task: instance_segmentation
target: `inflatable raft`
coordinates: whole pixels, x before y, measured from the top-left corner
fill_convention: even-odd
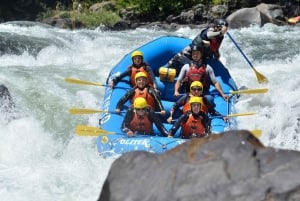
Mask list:
[[[110,112],[106,113],[101,113],[99,117],[99,128],[113,133],[104,134],[97,137],[97,148],[100,154],[105,156],[113,154],[121,154],[127,152],[136,150],[145,151],[156,153],[163,153],[187,141],[178,137],[180,131],[177,132],[174,138],[170,138],[159,136],[158,130],[154,127],[154,132],[155,136],[143,135],[139,135],[132,137],[128,137],[121,130],[121,124],[126,113],[117,114]],[[174,96],[174,87],[176,80],[176,75],[173,69],[160,68],[165,66],[170,59],[184,48],[191,43],[191,39],[173,36],[163,36],[147,43],[140,47],[131,51],[139,50],[143,52],[144,57],[144,61],[148,63],[151,67],[156,76],[156,80],[158,84],[158,88],[161,93],[161,99],[167,113],[163,118],[165,127],[168,129],[172,126],[165,121],[169,114],[170,108],[178,98]],[[117,84],[113,90],[108,87],[106,89],[101,109],[107,111],[114,111],[119,100],[130,88],[128,77]],[[216,76],[225,93],[229,94],[229,92],[237,90],[236,85],[227,70],[222,63],[212,58],[208,63],[213,67]],[[216,105],[216,110],[223,115],[226,115],[235,112],[234,107],[237,97],[231,94],[228,102],[224,101],[212,85],[209,92],[214,96],[214,101]],[[236,122],[233,117],[229,121],[225,122],[222,117],[216,117],[211,119],[211,123],[212,133],[217,133],[236,128]],[[122,58],[117,65],[113,67],[107,79],[107,83],[115,76],[125,71],[132,62],[130,52]],[[129,107],[131,103],[127,102],[125,106]]]

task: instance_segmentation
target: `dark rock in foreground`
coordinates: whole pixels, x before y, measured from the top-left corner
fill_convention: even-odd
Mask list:
[[[295,151],[277,150],[270,148],[266,148],[246,131],[231,131],[218,135],[214,135],[208,138],[198,139],[194,139],[162,155],[157,155],[144,152],[133,152],[125,154],[118,159],[113,163],[98,200],[103,201],[193,201],[199,200],[204,201],[259,201],[264,200],[269,201],[300,200],[300,177],[299,173],[300,161],[299,153]]]

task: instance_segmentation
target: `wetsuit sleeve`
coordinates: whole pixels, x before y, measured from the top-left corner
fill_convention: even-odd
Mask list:
[[[154,85],[154,88],[158,88],[156,87],[158,86],[155,78],[155,75],[151,67],[147,65],[146,68],[146,70],[150,76],[150,78],[152,81]]]
[[[135,88],[133,89],[132,89],[125,94],[118,102],[116,108],[117,109],[122,109],[122,106],[129,100],[134,96],[135,92]]]
[[[130,131],[129,125],[132,120],[134,116],[134,112],[133,109],[129,109],[126,113],[121,126],[122,131],[126,133],[129,129]]]
[[[179,108],[180,107],[186,104],[188,95],[183,95],[185,96],[180,97],[173,105],[170,111],[170,114],[173,115]]]
[[[202,121],[205,128],[205,132],[208,133],[210,133],[210,124],[211,122],[208,116],[203,112],[201,112]]]
[[[214,116],[222,115],[220,113],[216,111],[214,107],[211,103],[212,102],[208,101],[208,100],[204,95],[203,100],[203,101],[206,107],[207,107],[208,113],[209,113]]]
[[[186,113],[186,114],[181,115],[178,120],[174,123],[172,127],[169,131],[169,133],[173,136],[174,136],[180,126],[186,122],[188,118],[189,114],[190,113]]]
[[[131,74],[131,70],[129,69],[127,70],[119,75],[120,76],[117,76],[112,80],[115,86],[121,79],[122,79],[127,76],[130,76]]]
[[[154,111],[150,110],[149,113],[149,119],[153,122],[154,122],[155,125],[158,129],[162,135],[166,137],[169,134],[166,128],[165,128],[158,115],[155,114]]]
[[[149,92],[148,90],[149,93],[153,98],[155,102],[156,108],[160,110],[160,111],[164,110],[164,108],[160,98],[157,94],[152,88],[148,88]]]

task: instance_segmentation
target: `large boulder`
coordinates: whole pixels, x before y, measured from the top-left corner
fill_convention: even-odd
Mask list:
[[[262,26],[267,23],[274,23],[280,25],[284,23],[285,23],[282,9],[279,5],[269,4],[264,4],[262,3],[255,7],[249,8],[243,8],[236,11],[227,17],[227,20],[229,23],[230,28],[237,28],[248,27],[252,25],[257,25]]]
[[[183,144],[168,152],[161,155],[157,155],[145,152],[132,152],[123,155],[115,161],[112,165],[107,178],[104,184],[98,201],[165,201],[169,200],[184,201],[193,201],[197,200],[206,201],[251,201],[256,200],[260,201],[267,200],[279,201],[290,200],[300,200],[300,176],[299,172],[300,164],[300,155],[297,151],[278,150],[271,148],[264,148],[260,142],[253,137],[246,131],[232,131],[217,135],[213,135],[209,138],[195,139]]]

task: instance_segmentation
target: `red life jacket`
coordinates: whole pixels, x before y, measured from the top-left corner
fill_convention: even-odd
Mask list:
[[[206,69],[205,65],[198,67],[193,64],[191,64],[188,72],[187,72],[184,80],[187,80],[188,84],[188,88],[192,82],[195,81],[200,81],[203,85],[204,88],[209,88],[210,85],[209,80],[208,74],[206,73]]]
[[[146,70],[146,65],[148,64],[143,63],[142,66],[139,67],[131,66],[128,68],[131,69],[130,82],[131,87],[134,87],[136,85],[135,80],[135,75],[139,72],[144,72],[147,76],[147,82],[148,80],[147,84],[152,87],[153,87],[153,82],[149,74]]]
[[[134,101],[137,97],[141,97],[145,98],[149,106],[154,110],[155,108],[155,101],[151,94],[149,94],[149,89],[150,88],[146,87],[142,90],[138,88],[135,89],[135,94],[132,98],[131,101],[132,105]]]
[[[182,126],[182,138],[187,138],[191,137],[192,134],[194,134],[198,137],[202,137],[205,136],[205,128],[203,124],[203,122],[200,116],[196,118],[191,114],[189,114],[188,120]]]
[[[147,114],[147,113],[143,116],[138,116],[135,111],[132,121],[129,124],[129,129],[135,132],[147,134],[149,134],[153,133],[153,124],[150,120]]]
[[[214,38],[210,39],[210,41],[209,46],[211,50],[213,53],[217,53],[221,45],[221,41],[223,40],[219,41],[221,40],[218,40],[218,38]]]

